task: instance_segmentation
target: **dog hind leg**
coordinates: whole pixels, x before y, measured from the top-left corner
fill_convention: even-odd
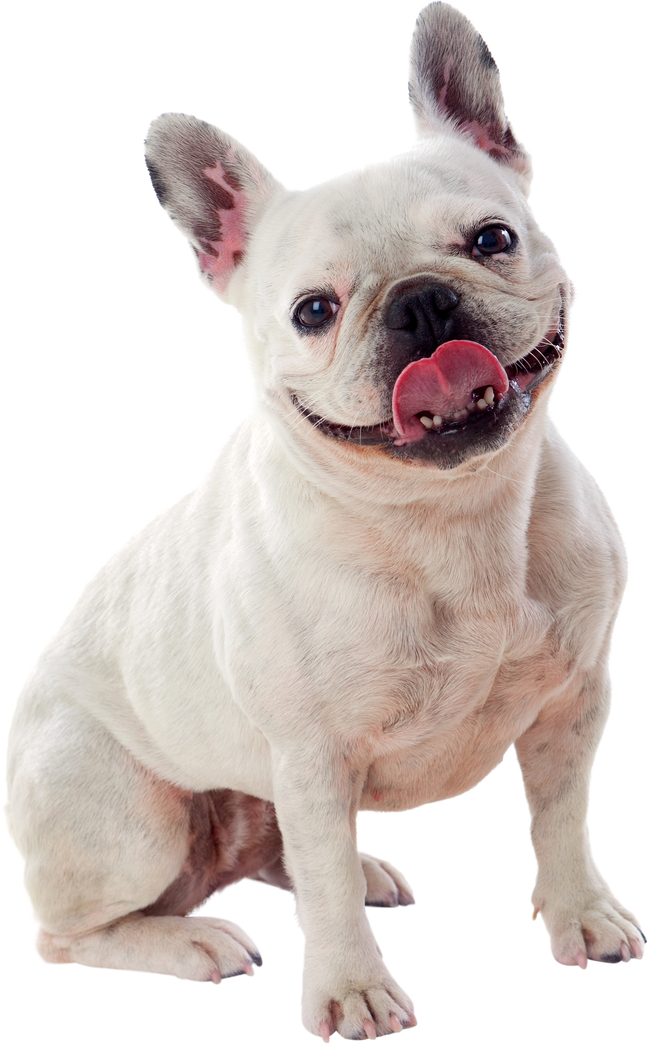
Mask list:
[[[274,818],[267,815],[266,803],[227,791],[195,796],[155,777],[134,760],[106,730],[71,701],[50,702],[45,720],[34,713],[19,733],[11,768],[9,813],[15,838],[26,859],[26,882],[41,928],[37,946],[47,961],[167,973],[192,980],[215,980],[252,971],[252,963],[262,963],[255,945],[239,927],[220,919],[182,916],[212,891],[244,875],[251,862],[238,858],[255,849],[255,814],[272,839]],[[210,850],[211,864],[199,872],[196,857]],[[210,837],[198,836],[207,821],[212,827]],[[209,810],[222,809],[218,824]],[[262,857],[276,858],[270,845]],[[225,821],[224,831],[212,829]]]

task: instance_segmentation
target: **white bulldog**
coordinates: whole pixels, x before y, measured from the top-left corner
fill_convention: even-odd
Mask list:
[[[18,707],[10,748],[10,818],[41,929],[38,947],[45,960],[163,972],[190,979],[219,981],[262,962],[253,941],[231,922],[186,915],[217,889],[248,876],[294,890],[306,942],[303,1024],[326,1041],[335,1030],[348,1039],[372,1038],[416,1024],[411,1000],[388,974],[363,907],[412,903],[409,886],[394,867],[356,852],[355,817],[359,809],[402,810],[459,794],[483,778],[515,742],[529,799],[539,870],[533,901],[549,929],[555,959],[570,965],[641,958],[644,938],[631,914],[615,899],[591,860],[585,823],[589,771],[608,708],[607,647],[624,580],[624,551],[602,495],[548,422],[545,407],[562,358],[570,285],[551,244],[536,226],[526,201],[530,167],[505,118],[497,68],[484,42],[459,12],[436,2],[422,11],[415,31],[410,91],[421,135],[416,148],[391,162],[304,192],[288,192],[234,139],[187,115],[163,115],[150,128],[146,157],[159,200],[194,246],[204,278],[242,313],[260,391],[254,416],[237,431],[205,484],[135,538],[93,582],[39,663]]]

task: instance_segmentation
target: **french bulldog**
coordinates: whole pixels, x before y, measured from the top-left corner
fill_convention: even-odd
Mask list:
[[[242,314],[259,392],[254,415],[236,431],[207,482],[135,538],[96,578],[39,662],[19,704],[11,737],[9,816],[14,836],[26,860],[26,882],[40,923],[39,952],[48,961],[145,970],[216,982],[262,963],[254,942],[230,921],[187,915],[215,891],[247,876],[294,891],[305,940],[303,1025],[321,1038],[372,1039],[416,1024],[412,1003],[383,962],[363,907],[413,902],[406,879],[392,865],[357,852],[354,820],[359,809],[400,810],[451,797],[477,784],[515,743],[532,815],[532,835],[539,867],[532,903],[547,925],[555,958],[567,966],[641,958],[645,939],[634,917],[614,897],[592,861],[585,824],[589,772],[608,708],[607,648],[625,576],[624,551],[602,494],[547,420],[547,402],[564,354],[571,286],[552,245],[536,225],[527,203],[530,163],[505,118],[498,70],[485,43],[461,13],[435,2],[419,15],[413,42],[410,93],[420,140],[405,156],[304,192],[287,192],[243,146],[192,116],[167,114],[154,121],[145,144],[148,167],[159,201],[191,243],[204,279]]]

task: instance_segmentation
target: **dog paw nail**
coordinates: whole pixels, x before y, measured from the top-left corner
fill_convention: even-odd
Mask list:
[[[319,1026],[319,1033],[321,1037],[325,1044],[329,1044],[328,1043],[330,1039],[330,1035],[328,1023],[322,1021]]]
[[[259,953],[250,954],[251,959],[254,964],[261,967],[263,963],[261,955]]]
[[[643,948],[640,942],[636,940],[632,940],[630,945],[632,954],[634,958],[638,959],[642,959],[643,955]]]
[[[585,951],[578,951],[575,958],[577,965],[584,970],[586,970],[588,961],[587,959],[587,955]]]
[[[210,974],[210,980],[216,984],[220,984],[222,978],[220,973],[218,969],[214,969]]]
[[[367,1019],[363,1021],[362,1025],[366,1035],[367,1039],[376,1040],[376,1030],[374,1024],[371,1020]]]
[[[391,1013],[389,1018],[389,1022],[391,1029],[395,1032],[399,1032],[403,1029],[401,1022],[395,1013]]]
[[[622,943],[620,947],[620,954],[622,959],[625,963],[631,961],[631,952],[628,945],[626,943]]]

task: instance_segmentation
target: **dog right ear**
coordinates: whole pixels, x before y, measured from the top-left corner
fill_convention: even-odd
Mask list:
[[[241,145],[210,124],[183,114],[164,114],[151,124],[145,144],[146,163],[158,200],[190,242],[197,256],[201,272],[219,294],[225,295],[234,271],[244,260],[248,238],[266,203],[281,187],[263,166]]]
[[[506,117],[498,68],[487,46],[468,19],[460,12],[446,3],[434,2],[419,13],[412,42],[409,93],[420,133],[426,137],[451,127],[498,162],[510,167],[528,181],[531,176],[531,167],[525,151],[515,139]]]

